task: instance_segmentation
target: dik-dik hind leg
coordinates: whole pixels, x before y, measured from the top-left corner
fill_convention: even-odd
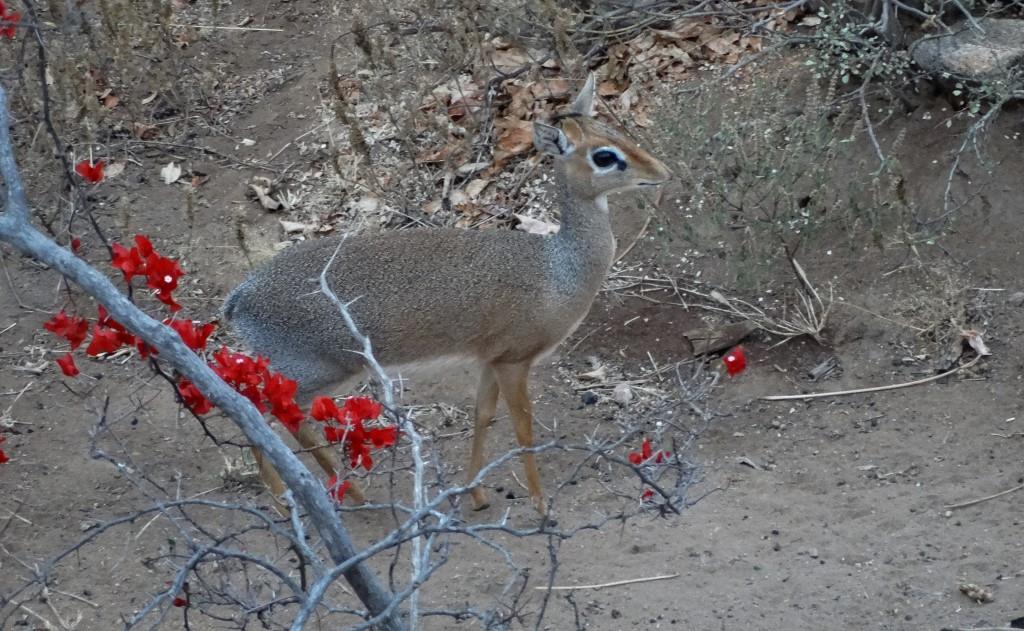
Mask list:
[[[499,393],[499,387],[493,370],[491,366],[484,364],[481,368],[481,374],[477,392],[472,448],[470,462],[467,472],[467,484],[473,481],[483,466],[486,435],[490,424],[494,418],[496,411]],[[489,506],[485,492],[482,486],[477,486],[470,490],[473,510],[482,510]]]
[[[518,444],[524,448],[533,447],[533,421],[532,406],[528,391],[528,381],[531,361],[512,364],[496,364],[492,365],[500,390],[505,400],[512,418]],[[541,515],[546,515],[547,509],[541,486],[540,477],[534,453],[523,453],[521,458],[525,471],[528,489],[535,507]]]
[[[305,449],[310,450],[317,462],[328,476],[338,474],[344,470],[339,466],[335,458],[335,451],[323,438],[318,432],[319,427],[309,422],[303,422],[300,426],[299,430],[294,436],[301,446]],[[360,505],[365,502],[365,497],[358,482],[353,479],[349,479],[350,486],[344,495]]]
[[[319,465],[329,477],[343,471],[337,464],[331,446],[325,443],[317,432],[314,425],[304,421],[297,432],[293,435],[302,448],[310,451]],[[253,447],[252,452],[259,468],[259,474],[261,479],[270,490],[277,510],[283,515],[288,515],[288,507],[280,500],[287,488],[278,473],[259,449]],[[350,498],[357,504],[365,503],[365,497],[358,482],[350,479],[350,486],[346,493],[346,497]]]

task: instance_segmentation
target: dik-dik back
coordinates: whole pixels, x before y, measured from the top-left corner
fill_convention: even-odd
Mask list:
[[[416,230],[348,238],[327,238],[294,246],[248,278],[229,296],[224,313],[253,350],[271,359],[274,368],[299,381],[302,393],[316,391],[357,374],[363,365],[356,346],[335,306],[319,292],[319,275],[344,239],[328,275],[332,290],[346,303],[362,332],[371,338],[378,361],[385,365],[398,365],[450,356],[463,356],[485,361],[515,361],[553,346],[564,336],[562,322],[578,319],[590,302],[553,284],[557,259],[551,251],[552,240],[520,232],[504,231],[474,232],[452,229],[444,230]],[[596,287],[588,287],[587,295],[596,293]]]
[[[387,367],[458,355],[478,360],[481,367],[470,481],[481,466],[484,429],[495,412],[499,391],[506,396],[521,446],[532,446],[532,416],[526,381],[533,362],[564,339],[586,315],[612,262],[615,247],[606,195],[612,192],[662,184],[670,175],[663,164],[620,133],[593,118],[594,78],[590,77],[568,113],[557,118],[554,125],[535,124],[535,147],[554,157],[554,171],[561,216],[560,232],[549,237],[508,230],[471,231],[451,229],[426,229],[322,239],[286,249],[230,293],[223,313],[254,351],[269,358],[274,369],[299,382],[301,396],[322,393],[360,373],[363,362],[336,306],[319,291],[319,276],[335,253],[339,254],[326,275],[333,292],[347,304],[359,329],[371,339],[378,361]],[[530,490],[536,506],[543,511],[544,503],[532,452],[523,455]],[[472,494],[477,509],[487,504],[479,487]]]

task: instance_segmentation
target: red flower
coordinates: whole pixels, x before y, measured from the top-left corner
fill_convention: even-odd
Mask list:
[[[329,443],[334,444],[344,441],[348,439],[349,426],[342,426],[342,427],[331,425],[324,426],[324,437]]]
[[[137,248],[128,249],[118,243],[114,243],[112,246],[113,253],[112,266],[122,271],[127,282],[130,282],[133,277],[137,275],[141,275],[146,273],[146,266]]]
[[[65,376],[70,377],[74,377],[79,374],[79,370],[76,365],[73,356],[69,353],[56,360],[56,362]]]
[[[196,352],[205,350],[209,337],[212,333],[216,325],[212,322],[197,327],[195,321],[188,320],[168,319],[163,322],[175,330],[189,348]]]
[[[169,306],[172,312],[178,310],[182,307],[173,300],[172,292],[178,287],[178,278],[184,274],[177,262],[178,261],[152,253],[146,260],[147,285],[154,290],[157,298]]]
[[[654,492],[653,490],[648,488],[643,491],[641,495],[641,501],[650,499],[654,496]]]
[[[93,327],[92,339],[85,352],[91,356],[97,356],[104,353],[111,353],[122,347],[126,342],[123,336],[128,335],[112,328],[105,328],[98,324]]]
[[[345,402],[343,408],[346,418],[357,421],[372,420],[378,418],[382,411],[382,405],[378,402],[369,397],[350,397]]]
[[[178,311],[181,307],[174,299],[172,293],[178,286],[178,279],[185,273],[174,259],[159,255],[153,248],[151,241],[144,235],[136,235],[135,240],[136,245],[129,249],[117,243],[112,245],[113,253],[112,265],[116,268],[121,269],[128,283],[136,275],[146,275],[148,286],[153,289],[156,296],[159,300],[169,306],[172,312]]]
[[[361,466],[368,471],[372,469],[373,465],[373,460],[369,449],[366,444],[364,434],[361,425],[357,428],[353,427],[349,432],[349,437],[346,445],[350,458],[350,466],[354,469]]]
[[[60,337],[67,339],[70,344],[72,350],[77,349],[86,338],[88,331],[88,321],[83,318],[73,316],[70,317],[62,310],[43,325],[44,329],[51,332]]]
[[[642,443],[641,452],[632,452],[628,454],[628,460],[634,465],[639,465],[641,464],[650,458],[652,450],[650,440],[645,438]]]
[[[0,464],[5,464],[9,462],[9,457],[7,456],[2,448],[0,448]],[[6,441],[6,436],[0,436],[0,445]]]
[[[213,406],[192,382],[184,378],[180,378],[178,384],[178,388],[183,404],[196,415],[202,415],[207,413],[213,409]]]
[[[140,338],[135,338],[135,345],[139,353],[141,359],[146,359],[150,356],[158,356],[158,349],[148,344]]]
[[[172,602],[173,606],[179,608],[188,606],[188,599],[181,597],[175,597]]]
[[[156,253],[148,237],[140,234],[141,235],[136,235],[134,239],[138,250],[141,257],[148,258]]]
[[[365,435],[372,443],[378,449],[394,445],[397,439],[399,433],[397,427],[393,426],[378,428],[372,428],[365,431]]]
[[[327,489],[330,496],[339,503],[343,501],[345,493],[351,486],[351,481],[346,480],[339,482],[337,475],[333,473],[328,480],[327,485]]]
[[[2,12],[0,12],[0,21],[3,25],[0,29],[0,35],[9,39],[13,39],[16,32],[16,26],[20,21],[21,17],[18,12],[7,13],[6,7],[2,7]]]
[[[631,464],[638,466],[645,463],[649,463],[653,457],[654,462],[659,464],[666,460],[671,456],[670,452],[664,451],[653,452],[651,441],[647,438],[643,439],[640,453],[632,452],[628,454],[628,458]]]
[[[104,178],[104,167],[105,163],[101,160],[93,163],[89,160],[81,160],[75,166],[75,172],[85,180],[91,183],[100,183]],[[13,38],[13,26],[5,26],[1,32],[9,38]],[[13,14],[7,18],[10,20],[12,16],[17,14]],[[16,24],[17,19],[14,20]]]
[[[746,367],[747,362],[742,346],[736,346],[723,357],[723,362],[729,375],[734,376],[741,373]]]
[[[86,350],[87,354],[94,356],[99,354],[112,352],[125,345],[131,346],[138,345],[143,358],[147,356],[145,350],[153,351],[150,346],[143,347],[143,343],[125,329],[123,325],[111,318],[105,307],[101,304],[97,307],[98,319],[93,331],[93,338]]]
[[[213,354],[214,362],[211,367],[224,381],[231,385],[240,393],[245,396],[262,412],[266,410],[259,387],[267,373],[268,360],[261,357],[253,358],[241,353],[233,353],[227,347],[223,347]]]
[[[73,253],[77,254],[79,252],[81,245],[81,239],[76,237],[71,239],[70,243],[70,247]]]
[[[110,317],[109,313],[103,305],[99,304],[97,308],[98,316],[97,324],[102,327],[106,328],[110,328],[120,332],[126,332],[125,327],[115,320]]]
[[[331,419],[342,420],[343,417],[341,411],[337,407],[334,401],[330,397],[322,396],[318,396],[313,399],[310,414],[315,420],[323,422]]]
[[[271,407],[271,412],[291,433],[298,432],[299,426],[305,415],[294,399],[298,385],[296,381],[289,379],[278,373],[267,373],[263,385],[263,393]]]

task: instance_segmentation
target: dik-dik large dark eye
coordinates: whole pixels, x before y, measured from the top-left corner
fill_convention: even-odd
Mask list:
[[[621,161],[624,163],[617,152],[609,149],[599,149],[592,152],[591,158],[595,166],[602,169],[606,169],[615,166]]]

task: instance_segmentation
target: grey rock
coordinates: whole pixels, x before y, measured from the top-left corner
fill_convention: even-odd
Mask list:
[[[975,81],[981,81],[1003,78],[1012,69],[1024,63],[1024,20],[993,18],[979,18],[977,22],[983,32],[964,22],[954,27],[953,32],[947,35],[930,35],[920,39],[911,46],[911,53],[914,60],[921,68],[934,75],[942,76],[945,72],[955,77]]]

